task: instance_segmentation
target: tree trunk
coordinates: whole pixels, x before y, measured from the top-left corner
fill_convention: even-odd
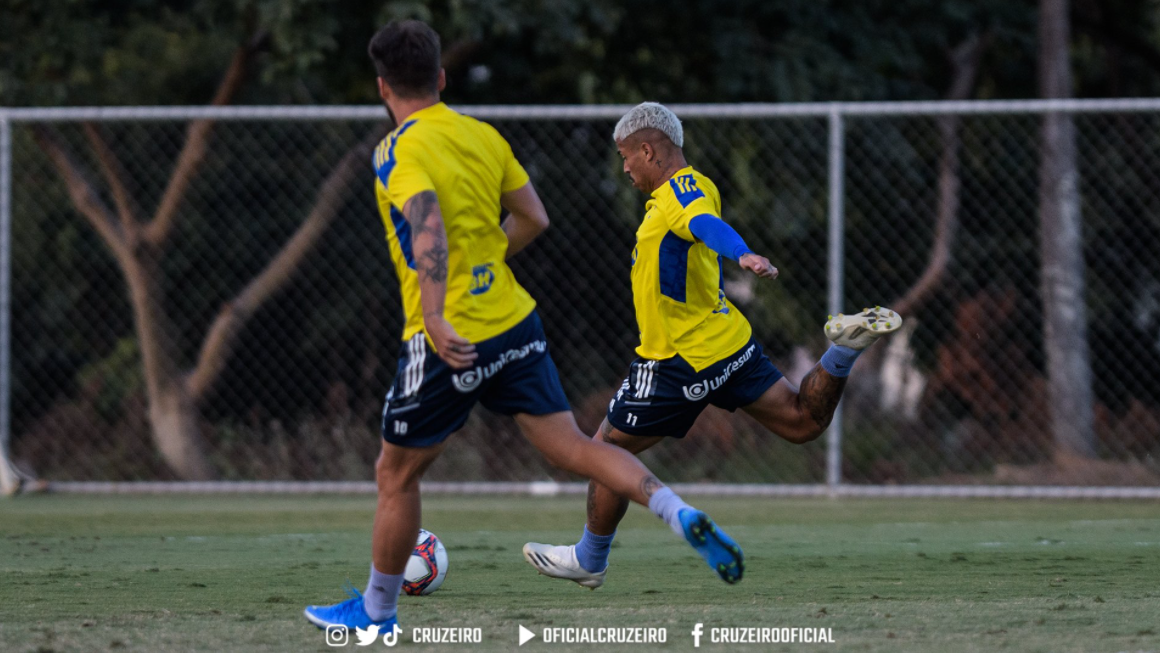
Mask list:
[[[75,206],[101,236],[118,263],[128,286],[136,333],[138,337],[149,404],[149,417],[154,441],[165,462],[181,479],[203,480],[215,477],[208,459],[200,430],[199,407],[231,357],[242,328],[264,302],[284,287],[338,215],[350,182],[381,136],[377,133],[351,149],[324,181],[307,218],[267,266],[234,299],[224,304],[205,339],[196,367],[188,371],[181,369],[181,353],[175,338],[178,331],[165,310],[162,262],[168,244],[180,197],[165,203],[170,213],[161,212],[148,227],[138,221],[135,203],[128,193],[122,166],[98,129],[88,125],[86,131],[109,185],[117,208],[116,215],[106,205],[82,168],[50,129],[35,128],[35,137],[58,169]],[[204,144],[187,144],[186,150],[196,154],[179,156],[180,176],[193,176],[205,151]],[[208,121],[190,127],[191,138],[208,139]],[[180,190],[189,187],[188,181],[171,180],[171,186]]]
[[[204,451],[203,438],[199,421],[199,411],[183,384],[166,384],[161,388],[150,391],[149,417],[153,438],[159,452],[168,466],[183,480],[209,480],[217,477]]]
[[[1092,375],[1087,330],[1083,247],[1075,128],[1070,114],[1048,113],[1043,122],[1039,188],[1041,264],[1041,290],[1043,305],[1045,347],[1050,409],[1057,457],[1094,457],[1095,451]],[[1041,95],[1045,98],[1066,98],[1070,96],[1068,0],[1039,0],[1039,70]]]
[[[177,347],[172,336],[176,331],[164,310],[164,297],[156,251],[142,243],[123,267],[129,288],[136,332],[138,336],[149,403],[148,410],[153,439],[164,461],[183,480],[208,480],[214,477],[213,468],[205,454],[199,423],[199,411],[190,393],[179,363]]]

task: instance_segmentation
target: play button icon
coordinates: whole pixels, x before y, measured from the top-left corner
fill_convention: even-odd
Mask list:
[[[522,646],[523,645],[536,636],[535,633],[521,625],[519,625],[519,645]]]

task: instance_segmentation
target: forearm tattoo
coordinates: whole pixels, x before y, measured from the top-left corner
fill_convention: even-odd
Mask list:
[[[425,191],[416,195],[409,202],[405,216],[411,228],[412,249],[418,251],[418,242],[423,234],[431,234],[433,242],[416,260],[416,269],[420,276],[421,281],[445,282],[447,278],[448,252],[445,230],[429,225],[431,216],[437,209],[438,203],[434,191]]]
[[[432,246],[422,257],[423,261],[420,266],[420,270],[423,276],[420,280],[427,280],[441,283],[447,281],[448,271],[448,253],[446,242],[443,241]]]
[[[847,379],[833,376],[826,372],[819,363],[801,381],[798,399],[801,406],[805,408],[815,423],[822,428],[826,428],[832,420],[834,413],[842,395]]]

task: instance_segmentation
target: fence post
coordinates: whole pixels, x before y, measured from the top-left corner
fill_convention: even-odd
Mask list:
[[[828,211],[828,310],[832,315],[843,311],[844,281],[844,184],[845,162],[844,116],[839,105],[835,104],[830,108],[829,121],[828,186],[829,190]],[[842,407],[839,403],[827,432],[826,483],[831,498],[835,496],[841,483]]]
[[[0,109],[0,496],[12,494],[19,490],[21,481],[10,461],[9,443],[10,439],[10,408],[11,390],[10,379],[11,357],[10,335],[11,301],[11,224],[12,164],[11,122],[6,109]]]

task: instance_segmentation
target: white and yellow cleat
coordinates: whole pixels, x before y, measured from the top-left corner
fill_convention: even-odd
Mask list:
[[[825,325],[825,334],[835,344],[858,350],[867,348],[882,336],[898,330],[902,325],[902,317],[894,311],[880,307],[868,308],[859,313],[852,315],[839,314],[835,316],[831,315]]]
[[[583,568],[578,561],[575,554],[575,545],[569,546],[558,546],[529,542],[524,545],[523,554],[526,560],[541,574],[549,577],[570,580],[580,585],[594,590],[604,583],[607,567],[599,572],[590,572]]]

